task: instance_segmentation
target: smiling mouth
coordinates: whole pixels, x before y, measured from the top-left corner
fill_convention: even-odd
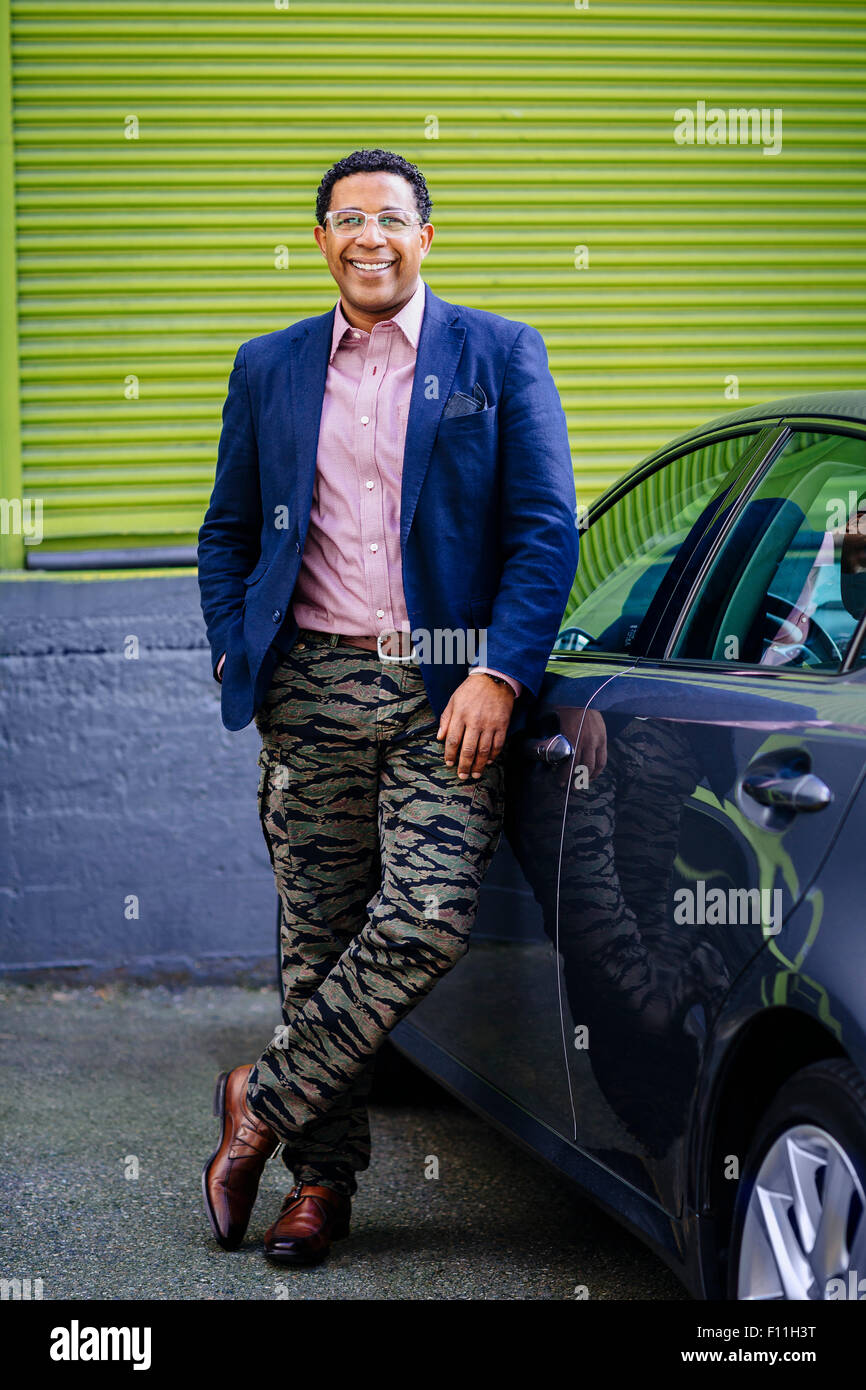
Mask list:
[[[373,275],[382,274],[393,265],[396,261],[367,261],[349,260],[349,264],[360,273],[364,275]]]

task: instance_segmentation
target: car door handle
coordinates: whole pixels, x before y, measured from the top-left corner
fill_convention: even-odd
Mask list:
[[[569,741],[563,734],[558,734],[545,738],[528,738],[523,741],[522,748],[524,756],[530,759],[550,764],[557,763],[572,756],[573,750]]]
[[[833,799],[833,792],[820,778],[811,773],[785,777],[756,773],[746,775],[741,783],[743,792],[762,805],[794,811],[818,811],[827,806]]]

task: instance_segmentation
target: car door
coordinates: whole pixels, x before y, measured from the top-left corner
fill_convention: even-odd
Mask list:
[[[840,825],[866,762],[863,687],[846,672],[866,596],[855,576],[866,573],[866,438],[815,425],[781,429],[764,461],[752,463],[703,535],[645,651],[614,681],[599,686],[582,718],[593,728],[571,763],[558,889],[558,945],[563,967],[562,1018],[578,1146],[673,1214],[679,1214],[690,1116],[708,1030],[734,979],[760,949],[776,951],[781,976],[808,942],[777,944],[783,925],[806,891]],[[585,680],[576,672],[574,706],[584,705]]]
[[[650,463],[614,491],[597,508],[581,541],[581,559],[556,648],[523,736],[514,736],[508,753],[505,835],[482,891],[479,914],[467,957],[413,1015],[423,1027],[434,1030],[475,1072],[561,1136],[574,1142],[574,1114],[562,1026],[562,994],[568,983],[561,949],[567,937],[558,914],[559,868],[574,751],[590,741],[593,721],[583,714],[633,666],[663,614],[679,576],[686,575],[700,538],[709,532],[724,497],[746,471],[749,459],[767,449],[774,430],[756,425],[680,448]]]

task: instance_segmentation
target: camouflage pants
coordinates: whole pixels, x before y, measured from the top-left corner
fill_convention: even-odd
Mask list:
[[[367,1105],[375,1054],[389,1033],[465,953],[477,909],[478,891],[501,835],[505,772],[501,758],[489,763],[480,779],[458,780],[456,766],[447,767],[418,665],[382,662],[376,653],[333,643],[303,629],[292,651],[280,661],[256,722],[261,736],[259,808],[282,908],[283,1023],[250,1072],[247,1096],[251,1109],[284,1141],[283,1159],[298,1181],[321,1183],[351,1194],[358,1190],[354,1173],[369,1166],[370,1136]]]

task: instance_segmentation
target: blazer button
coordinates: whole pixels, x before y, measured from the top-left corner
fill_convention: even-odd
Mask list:
[[[298,542],[296,542],[296,552],[300,554],[300,546]]]
[[[282,615],[281,610],[275,609],[272,614],[272,618],[274,623],[279,623],[281,619]]]

